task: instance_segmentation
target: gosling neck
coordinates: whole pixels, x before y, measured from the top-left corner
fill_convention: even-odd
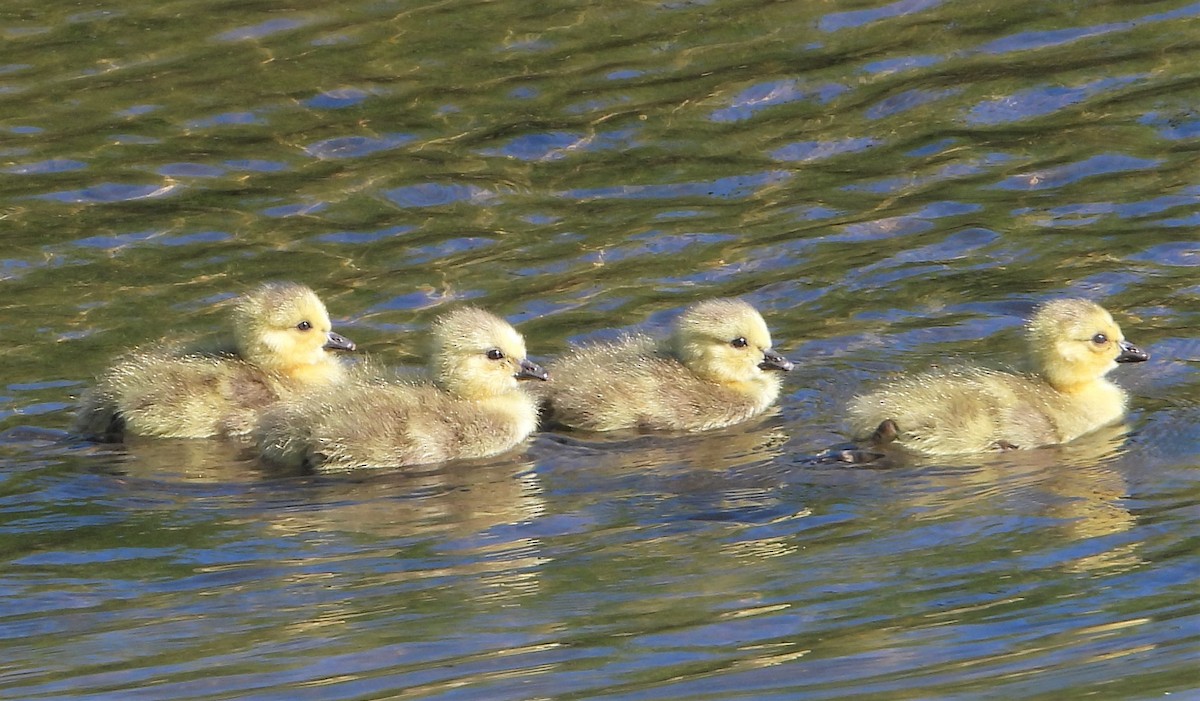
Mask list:
[[[1057,392],[1067,395],[1076,395],[1087,391],[1097,386],[1110,384],[1103,378],[1104,372],[1098,375],[1093,372],[1085,373],[1067,368],[1056,368],[1044,366],[1038,374]]]

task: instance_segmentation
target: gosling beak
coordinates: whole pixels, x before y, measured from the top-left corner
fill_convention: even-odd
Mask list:
[[[514,376],[517,380],[534,379],[545,381],[549,380],[549,375],[547,371],[537,364],[526,359],[522,359],[519,364],[518,372]]]
[[[323,347],[327,350],[333,350],[354,351],[356,347],[354,342],[338,334],[330,332],[327,335],[327,342]]]
[[[791,371],[794,367],[794,363],[771,349],[768,349],[763,352],[764,358],[763,362],[759,364],[759,368],[767,370]]]
[[[1149,354],[1136,346],[1123,340],[1118,343],[1121,352],[1116,359],[1116,363],[1128,363],[1145,361],[1149,359]]]

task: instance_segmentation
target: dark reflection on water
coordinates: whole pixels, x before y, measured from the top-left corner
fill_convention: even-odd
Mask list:
[[[299,9],[268,4],[120,3],[94,8],[18,3],[0,24],[7,51],[0,63],[0,283],[5,377],[0,399],[1,696],[16,698],[225,698],[654,699],[1140,697],[1195,693],[1200,433],[1197,129],[1197,3],[769,3],[717,1],[638,4],[354,3]],[[487,462],[325,478],[271,474],[237,446],[181,442],[83,446],[64,436],[74,398],[117,351],[170,334],[195,335],[222,323],[231,294],[270,278],[302,279],[323,294],[339,328],[385,362],[416,363],[426,323],[447,305],[469,301],[505,315],[522,329],[538,359],[621,328],[663,333],[677,309],[703,296],[743,295],[764,310],[779,349],[798,361],[777,410],[757,422],[704,436],[538,434],[525,449]],[[1152,361],[1113,373],[1135,398],[1128,422],[1059,448],[940,461],[901,459],[854,469],[814,458],[843,440],[842,407],[854,393],[889,376],[967,357],[1002,367],[1022,360],[1021,323],[1038,300],[1078,294],[1103,302]]]

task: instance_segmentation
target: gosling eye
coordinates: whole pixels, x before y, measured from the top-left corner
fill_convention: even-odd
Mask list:
[[[296,327],[299,331],[305,332],[310,330],[313,328],[311,322],[305,320],[298,323]]]
[[[1093,336],[1091,340],[1094,344],[1099,345],[1107,344],[1108,340],[1107,336],[1103,333],[1098,333]]]
[[[486,356],[491,360],[499,360],[504,359],[505,355],[501,350],[494,348],[487,351]]]
[[[745,337],[738,337],[733,339],[730,343],[734,348],[746,348],[749,344]]]

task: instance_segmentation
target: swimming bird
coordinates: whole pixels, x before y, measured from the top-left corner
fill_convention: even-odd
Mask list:
[[[639,333],[611,343],[599,343],[576,347],[547,367],[556,380],[541,391],[548,423],[581,430],[606,431],[629,428],[647,430],[700,431],[733,425],[761,414],[777,399],[781,386],[780,371],[790,371],[794,364],[772,349],[771,336],[760,314],[747,302],[735,299],[712,299],[689,306],[675,320],[670,338],[661,341]]]
[[[425,378],[361,379],[341,387],[283,402],[263,415],[255,435],[261,457],[278,466],[326,471],[371,467],[395,467],[495,455],[515,447],[537,428],[536,401],[517,383],[526,379],[548,380],[547,371],[527,359],[524,338],[505,321],[483,310],[467,307],[440,316],[431,327],[432,346]]]
[[[1128,395],[1104,376],[1118,364],[1146,361],[1148,354],[1127,341],[1107,310],[1084,299],[1066,299],[1047,302],[1037,310],[1028,325],[1026,345],[1031,361],[1031,373],[1017,374],[973,367],[938,371],[901,379],[875,392],[852,399],[849,408],[850,421],[856,438],[879,444],[893,442],[921,453],[937,455],[1031,448],[1064,443],[1121,419],[1126,411]]]
[[[344,380],[348,370],[330,350],[354,350],[353,342],[333,332],[325,306],[310,288],[293,282],[268,282],[242,296],[231,310],[232,337],[186,346],[169,339],[128,353],[100,376],[95,386],[83,396],[76,420],[76,431],[85,438],[109,441],[120,440],[127,434],[168,438],[199,438],[246,435],[252,430],[260,410],[282,398]]]

